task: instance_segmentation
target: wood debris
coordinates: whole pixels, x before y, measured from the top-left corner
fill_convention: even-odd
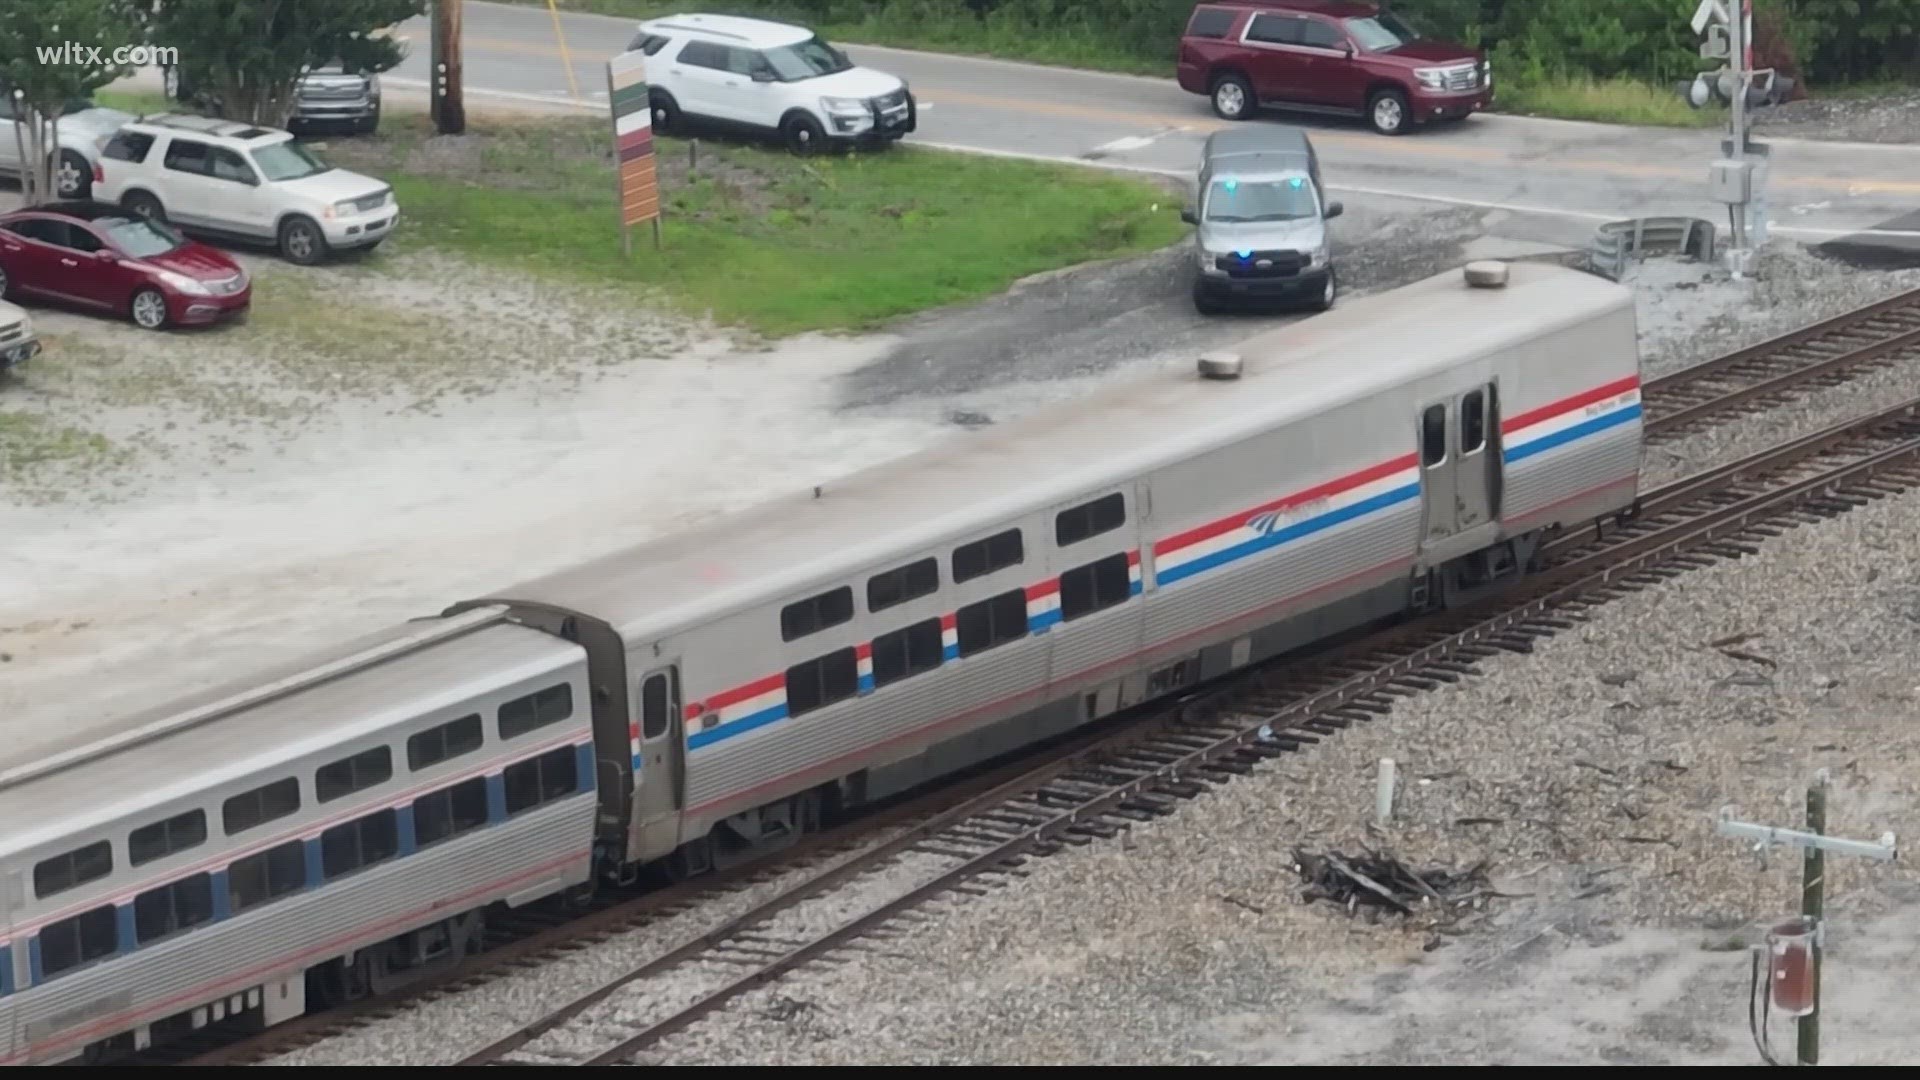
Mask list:
[[[1365,849],[1358,857],[1329,852],[1314,855],[1297,849],[1293,852],[1295,869],[1305,883],[1301,897],[1306,901],[1327,900],[1346,908],[1350,914],[1366,907],[1371,915],[1390,912],[1405,916],[1419,915],[1433,923],[1448,922],[1483,905],[1485,898],[1502,895],[1492,890],[1486,874],[1487,864],[1484,860],[1460,872],[1441,867],[1416,870],[1394,856]]]

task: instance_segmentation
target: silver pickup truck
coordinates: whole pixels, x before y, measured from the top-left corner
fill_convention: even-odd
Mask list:
[[[298,135],[329,129],[344,129],[355,134],[371,134],[377,129],[381,110],[381,91],[378,76],[372,73],[350,72],[336,61],[311,68],[296,86],[296,100],[286,128]],[[169,99],[206,108],[215,106],[206,93],[188,84],[179,70],[171,65],[163,67],[165,93]]]

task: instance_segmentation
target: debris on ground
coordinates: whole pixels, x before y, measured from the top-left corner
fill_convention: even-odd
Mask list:
[[[1466,912],[1481,909],[1485,898],[1502,896],[1490,887],[1485,859],[1460,872],[1439,866],[1417,871],[1394,856],[1363,849],[1363,855],[1351,856],[1331,852],[1315,855],[1297,849],[1293,852],[1295,869],[1305,883],[1303,901],[1327,900],[1346,908],[1350,915],[1365,906],[1371,918],[1384,911],[1405,915],[1431,916],[1431,925],[1454,921]]]

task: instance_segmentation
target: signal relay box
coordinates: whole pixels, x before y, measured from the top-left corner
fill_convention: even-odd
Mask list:
[[[1709,176],[1710,195],[1717,201],[1729,204],[1741,204],[1749,201],[1751,192],[1753,162],[1736,159],[1722,159],[1713,162],[1710,167]]]

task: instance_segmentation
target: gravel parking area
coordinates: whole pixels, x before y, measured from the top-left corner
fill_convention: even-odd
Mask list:
[[[1920,141],[1920,89],[1867,96],[1818,96],[1754,112],[1756,133],[1765,136],[1871,143],[1909,143]]]

